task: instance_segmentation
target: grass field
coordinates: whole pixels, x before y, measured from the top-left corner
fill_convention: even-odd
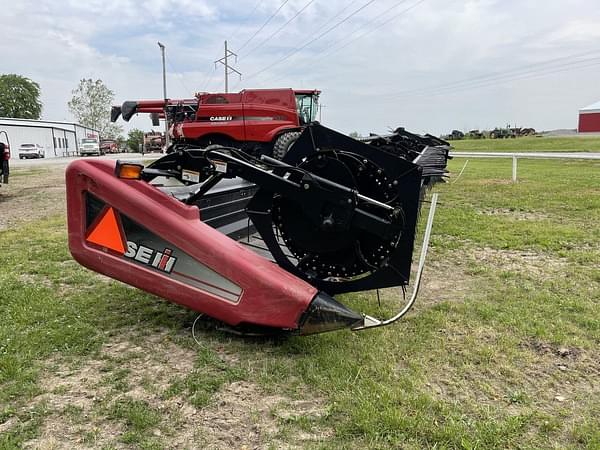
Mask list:
[[[441,195],[420,301],[409,315],[397,325],[362,333],[340,332],[278,341],[241,339],[205,328],[198,333],[199,345],[189,335],[196,314],[86,270],[73,261],[67,251],[63,202],[58,197],[46,198],[56,209],[9,222],[0,236],[0,448],[266,448],[479,449],[600,448],[600,162],[520,161],[518,184],[510,183],[511,166],[507,160],[472,160],[459,181],[435,188]],[[381,308],[371,292],[342,297],[353,309],[385,317],[398,307],[397,291],[385,291]],[[19,195],[28,195],[44,204],[34,191],[23,194],[17,186],[30,178],[15,169],[9,190],[0,192],[0,202],[14,202]],[[456,174],[464,161],[453,160],[449,168]],[[16,214],[17,209],[3,206],[3,214]]]
[[[477,151],[520,152],[543,151],[578,151],[600,152],[600,136],[586,137],[574,136],[572,137],[527,137],[512,139],[474,139],[451,141],[452,146],[458,151]]]

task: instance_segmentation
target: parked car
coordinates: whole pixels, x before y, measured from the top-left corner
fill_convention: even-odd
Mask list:
[[[104,151],[100,147],[98,140],[91,138],[85,138],[81,140],[79,151],[81,156],[94,155],[104,155]]]
[[[20,159],[41,158],[45,158],[45,150],[43,146],[38,144],[28,143],[24,143],[19,146],[18,150],[18,154]]]

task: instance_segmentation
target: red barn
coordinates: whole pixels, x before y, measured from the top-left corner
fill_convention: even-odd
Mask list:
[[[578,132],[582,133],[585,132],[600,132],[600,101],[580,109],[579,113]]]

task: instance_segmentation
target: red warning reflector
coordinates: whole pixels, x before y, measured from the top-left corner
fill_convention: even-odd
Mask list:
[[[119,223],[115,211],[112,207],[108,207],[102,214],[96,224],[88,234],[86,239],[87,241],[114,251],[121,254],[125,254],[125,246],[123,237]]]

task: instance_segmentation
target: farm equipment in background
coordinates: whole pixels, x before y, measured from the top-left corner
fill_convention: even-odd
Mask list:
[[[533,136],[537,135],[537,133],[535,129],[533,128],[517,128],[517,137]]]
[[[494,128],[491,132],[490,130],[489,137],[491,139],[502,139],[515,138],[516,136],[515,132],[510,128],[508,126],[505,128]]]
[[[472,130],[471,130],[464,136],[468,139],[484,139],[486,136],[485,132],[481,132],[480,130],[476,129]]]
[[[100,148],[101,152],[105,154],[112,153],[119,153],[119,146],[116,140],[110,139],[102,139],[100,142]]]
[[[166,142],[164,134],[155,130],[150,132],[144,133],[143,142],[143,149],[145,153],[152,152],[162,152],[165,146]]]
[[[501,139],[534,136],[537,134],[535,128],[527,128],[511,127],[507,125],[505,128],[495,128],[490,131],[485,130],[481,131],[476,129],[475,130],[471,130],[465,134],[458,130],[453,130],[451,134],[442,136],[444,139],[451,140],[474,139],[483,139],[487,138],[494,139]]]
[[[233,147],[255,156],[265,154],[281,159],[298,137],[304,127],[315,120],[318,109],[319,90],[268,89],[247,89],[237,93],[197,93],[194,99],[125,101],[121,106],[113,106],[110,119],[115,122],[121,115],[126,122],[136,113],[147,113],[152,114],[154,123],[160,118],[168,120],[170,136],[174,145],[187,144],[202,148],[215,145]]]
[[[536,135],[536,130],[533,128],[529,128],[511,127],[508,125],[504,128],[496,128],[489,133],[489,139],[505,139]]]
[[[462,132],[458,130],[452,130],[452,131],[449,135],[443,136],[445,139],[450,140],[461,140],[465,138],[465,134]]]
[[[449,144],[432,136],[417,136],[400,128],[388,136],[370,136],[361,142],[315,123],[307,124],[293,146],[279,160],[263,153],[258,158],[235,147],[213,144],[203,149],[180,140],[169,153],[146,167],[123,162],[78,160],[70,164],[66,172],[69,246],[74,258],[86,267],[212,317],[232,331],[243,334],[309,334],[345,328],[360,330],[394,323],[410,309],[417,295],[426,253],[422,252],[411,298],[396,316],[385,321],[355,312],[332,297],[337,294],[398,286],[405,288],[409,283],[417,221],[427,187],[445,174]],[[184,124],[202,127],[202,104]],[[427,248],[436,199],[433,195],[423,247]],[[253,127],[272,120],[255,121]],[[166,188],[161,180],[171,179]],[[253,133],[246,123],[246,133]],[[171,187],[175,180],[181,185]]]
[[[9,175],[9,161],[11,156],[10,147],[10,141],[8,135],[5,131],[0,131],[0,185],[3,183],[8,185]]]

